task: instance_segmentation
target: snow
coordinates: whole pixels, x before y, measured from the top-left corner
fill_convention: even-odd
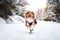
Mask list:
[[[20,24],[22,22],[23,24],[25,20],[23,17],[17,15],[9,16],[9,18],[7,20],[8,23],[7,24]],[[10,20],[10,19],[12,19]],[[13,20],[11,21],[11,20]]]
[[[29,32],[25,25],[26,24],[19,21],[21,23],[15,24],[0,24],[0,40],[60,40],[60,24],[58,23],[52,22],[38,21],[36,27],[35,26],[34,30],[32,34],[29,34]],[[17,22],[17,21],[16,20],[16,22]]]
[[[0,24],[6,24],[6,21],[4,19],[0,17]],[[2,22],[2,20],[3,20],[3,21]]]
[[[12,15],[14,16],[9,16],[9,19],[8,17],[7,21],[0,17],[0,24],[18,24],[22,22],[23,23],[25,19],[17,15]],[[11,20],[12,20],[12,21],[11,22]]]

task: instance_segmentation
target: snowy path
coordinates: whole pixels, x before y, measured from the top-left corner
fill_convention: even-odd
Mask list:
[[[27,28],[26,28],[24,23],[16,24],[0,24],[0,40],[60,40],[60,24],[58,23],[49,22],[39,21],[34,30],[32,34],[28,34],[30,33],[28,32]]]

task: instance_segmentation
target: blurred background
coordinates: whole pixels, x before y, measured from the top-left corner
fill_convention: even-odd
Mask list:
[[[60,0],[7,0],[10,4],[11,6],[10,7],[13,13],[17,13],[15,14],[18,15],[24,18],[25,18],[25,13],[28,11],[33,11],[35,14],[36,19],[42,21],[49,21],[56,22],[60,23],[60,10],[59,12],[60,8]]]
[[[60,0],[0,0],[0,40],[60,40]],[[26,26],[25,21],[25,13],[28,11],[33,11],[35,14],[35,18],[37,19],[37,23],[36,27],[35,27],[33,32],[31,33],[33,34],[29,34],[29,31]]]

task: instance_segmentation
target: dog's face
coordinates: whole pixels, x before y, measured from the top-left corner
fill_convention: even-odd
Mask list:
[[[34,13],[30,11],[26,13],[26,18],[28,18],[33,19],[34,17]]]

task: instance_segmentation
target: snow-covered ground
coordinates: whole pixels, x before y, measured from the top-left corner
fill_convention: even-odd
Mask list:
[[[34,30],[32,34],[29,34],[29,32],[25,25],[25,23],[11,24],[0,24],[0,40],[60,40],[60,24],[59,23],[47,22],[42,21],[38,21],[38,22],[35,28],[34,29]]]

